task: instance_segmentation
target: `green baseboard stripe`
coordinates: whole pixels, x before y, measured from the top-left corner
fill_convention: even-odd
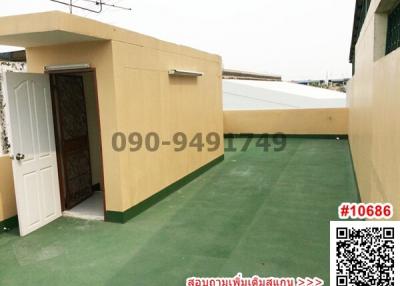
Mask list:
[[[120,223],[124,223],[141,213],[165,198],[171,194],[184,186],[210,169],[224,160],[224,154],[191,173],[174,183],[165,188],[144,201],[138,204],[123,212],[113,211],[106,211],[105,216],[105,221],[110,222]]]
[[[315,139],[338,139],[336,138],[343,139],[348,139],[348,135],[346,134],[320,134],[308,134],[302,135],[290,134],[286,134],[286,137],[289,138],[296,138]]]
[[[275,133],[278,134],[282,134],[286,136],[286,138],[294,138],[315,139],[338,139],[336,138],[344,139],[348,139],[348,135],[346,134],[297,134],[293,134]],[[246,138],[251,137],[258,138],[266,135],[264,134],[259,134],[244,133],[240,134],[224,134],[224,138]],[[267,134],[270,136],[276,135],[274,134]]]
[[[0,233],[6,230],[7,230],[19,227],[18,226],[18,217],[16,216],[14,216],[12,217],[0,222]]]
[[[359,186],[358,179],[355,167],[354,162],[350,141],[348,143],[348,147],[350,151],[350,156],[352,169],[355,180],[356,188],[357,189],[358,203],[361,203],[362,201],[361,194]]]

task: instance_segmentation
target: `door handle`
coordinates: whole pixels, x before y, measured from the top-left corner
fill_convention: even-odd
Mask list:
[[[25,157],[25,155],[20,153],[17,153],[15,157],[15,159],[19,161],[24,159]]]

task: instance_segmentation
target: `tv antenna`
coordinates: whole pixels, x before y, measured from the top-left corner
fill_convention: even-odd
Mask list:
[[[73,0],[68,0],[70,1],[66,2],[59,0],[50,0],[50,1],[69,6],[69,11],[71,15],[72,13],[73,8],[76,8],[95,13],[101,13],[103,10],[103,6],[119,9],[131,11],[133,9],[129,7],[125,7],[109,3],[104,2],[104,0],[80,0],[82,1],[91,3],[96,5],[98,9],[93,9],[86,7],[77,5],[73,3]]]

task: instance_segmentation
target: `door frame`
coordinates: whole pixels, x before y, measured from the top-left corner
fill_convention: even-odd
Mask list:
[[[53,115],[56,147],[57,159],[57,163],[61,168],[60,162],[62,154],[59,144],[60,144],[59,132],[58,127],[56,115],[56,111],[54,97],[54,84],[51,78],[53,74],[75,74],[90,73],[92,77],[94,89],[94,94],[96,103],[97,123],[97,127],[99,130],[100,154],[99,158],[100,168],[100,189],[103,193],[103,209],[104,219],[105,221],[106,205],[106,198],[105,194],[106,190],[104,182],[104,171],[103,152],[102,139],[101,126],[100,113],[98,93],[96,68],[86,68],[84,69],[71,69],[52,71],[46,71],[45,73],[49,74],[50,80],[50,93],[52,100],[52,109]],[[64,186],[62,186],[63,179],[61,170],[60,168],[58,172],[60,188],[61,206],[62,211],[66,210],[65,209],[65,204],[64,195],[65,193]]]

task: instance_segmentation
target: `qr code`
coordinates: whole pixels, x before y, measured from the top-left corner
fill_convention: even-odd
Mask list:
[[[400,266],[399,254],[400,222],[387,222],[342,221],[340,222],[331,222],[330,245],[331,267],[331,280],[330,285],[343,286],[400,286],[399,272]]]

